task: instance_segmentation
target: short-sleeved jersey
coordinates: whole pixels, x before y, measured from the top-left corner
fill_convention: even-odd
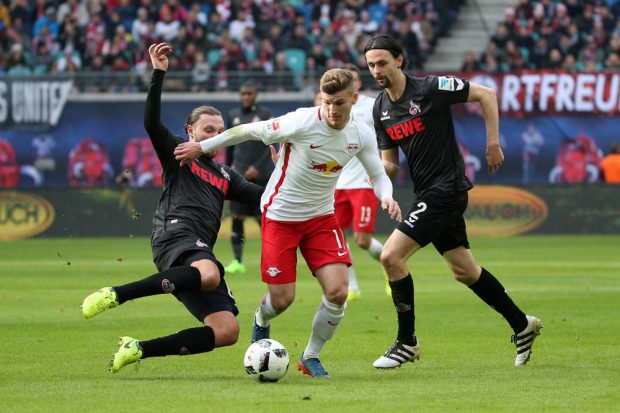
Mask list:
[[[163,169],[163,190],[153,220],[153,238],[157,237],[171,222],[177,227],[186,227],[213,249],[220,226],[224,200],[228,199],[257,205],[263,188],[247,181],[240,175],[227,166],[219,164],[204,156],[189,164],[181,166],[174,156],[174,148],[185,140],[179,136],[173,135],[160,121],[161,93],[165,72],[160,70],[154,70],[146,101],[144,124]]]
[[[337,189],[348,189],[371,188],[371,186],[368,181],[368,175],[359,161],[354,158],[344,168],[337,184]],[[360,94],[356,103],[353,105],[352,110],[353,116],[367,124],[370,128],[373,134],[373,139],[377,139],[374,135],[373,112],[373,108],[375,99],[364,95]]]
[[[275,119],[248,125],[247,131],[267,144],[282,143],[279,159],[263,194],[260,207],[267,218],[282,221],[305,221],[314,217],[330,214],[334,212],[334,193],[337,181],[345,166],[354,156],[360,160],[368,175],[376,179],[385,173],[379,157],[376,141],[369,126],[352,115],[343,130],[334,129],[328,126],[322,113],[321,107],[302,108]]]
[[[450,105],[467,101],[469,90],[469,81],[462,79],[442,76],[421,78],[406,75],[406,86],[403,94],[397,101],[391,101],[386,90],[382,91],[375,101],[373,112],[375,129],[380,150],[389,149],[399,146],[406,156],[415,192],[418,196],[431,191],[441,194],[449,194],[466,191],[472,188],[472,184],[465,175],[464,162],[456,140]]]

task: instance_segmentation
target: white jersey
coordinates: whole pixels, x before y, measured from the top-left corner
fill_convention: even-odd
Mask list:
[[[352,159],[344,168],[337,184],[336,189],[346,189],[371,188],[367,174],[360,162],[356,159]],[[370,128],[373,140],[376,142],[376,137],[374,128],[373,113],[373,106],[376,99],[360,94],[356,103],[352,108],[352,112],[357,119],[366,123]]]
[[[338,179],[344,167],[352,158],[357,157],[372,180],[374,189],[379,199],[392,198],[392,185],[385,172],[378,153],[377,143],[368,125],[358,120],[353,113],[343,130],[332,129],[327,125],[321,107],[299,109],[275,119],[242,125],[231,129],[215,137],[203,141],[199,144],[205,152],[251,139],[260,140],[267,144],[281,143],[280,157],[268,182],[261,200],[261,209],[267,218],[282,221],[304,221],[319,216],[323,216],[334,212],[334,193]]]

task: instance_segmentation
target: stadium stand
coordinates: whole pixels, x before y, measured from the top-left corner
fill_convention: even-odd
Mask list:
[[[546,0],[537,1],[521,0],[517,3],[506,8],[503,20],[497,24],[495,31],[490,37],[485,51],[477,59],[471,50],[466,51],[461,71],[485,71],[489,73],[500,73],[525,69],[547,69],[571,71],[592,71],[603,70],[620,71],[620,0],[596,1],[564,0],[560,1]]]
[[[146,51],[148,45],[157,41],[166,41],[172,44],[176,54],[170,58],[170,70],[186,74],[186,82],[177,86],[181,90],[236,90],[234,79],[253,77],[274,77],[276,89],[299,89],[307,86],[303,79],[312,77],[299,70],[322,70],[351,62],[364,67],[361,51],[368,38],[377,32],[390,33],[403,42],[415,69],[422,69],[440,37],[447,35],[464,0],[388,0],[376,1],[348,0],[344,1],[326,0],[299,1],[249,0],[230,1],[219,0],[0,0],[0,73],[14,76],[37,75],[69,76],[78,80],[78,89],[85,91],[133,91],[145,89],[141,76],[148,67]],[[292,56],[290,49],[300,49],[305,55],[304,62],[299,61],[300,55]],[[201,68],[197,77],[193,75],[197,54]],[[287,83],[280,81],[289,75]]]

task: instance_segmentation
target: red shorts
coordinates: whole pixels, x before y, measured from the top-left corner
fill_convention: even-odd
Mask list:
[[[372,189],[366,188],[358,189],[344,189],[336,190],[335,195],[335,213],[340,227],[344,229],[348,229],[353,221],[353,231],[360,232],[373,233],[375,228],[375,222],[377,215],[377,207],[378,201]]]
[[[296,281],[297,248],[299,248],[310,270],[314,273],[318,268],[331,263],[344,263],[350,266],[351,260],[344,238],[334,214],[299,222],[289,222],[272,220],[263,216],[261,228],[262,240],[261,267],[262,280],[269,284],[288,284]]]

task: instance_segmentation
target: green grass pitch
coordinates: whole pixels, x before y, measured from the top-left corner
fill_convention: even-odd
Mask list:
[[[147,238],[83,239],[38,239],[0,243],[0,412],[405,412],[605,412],[618,411],[620,388],[620,236],[524,236],[500,239],[473,239],[471,245],[478,261],[498,277],[522,309],[541,318],[545,326],[536,343],[530,363],[519,370],[513,367],[515,349],[509,341],[511,332],[506,322],[462,285],[451,279],[446,265],[431,247],[419,252],[409,262],[416,285],[417,332],[423,351],[421,360],[390,371],[378,371],[370,365],[395,339],[395,314],[391,301],[385,294],[381,266],[356,247],[352,248],[363,299],[349,304],[342,325],[322,353],[322,361],[334,380],[317,381],[296,372],[296,363],[309,337],[312,318],[320,299],[320,288],[300,260],[296,301],[288,311],[272,322],[272,337],[283,343],[292,355],[288,374],[277,384],[260,384],[248,378],[241,363],[251,335],[252,315],[265,289],[258,274],[260,242],[249,239],[245,253],[249,273],[226,277],[240,306],[241,337],[237,345],[201,355],[144,359],[137,370],[129,365],[113,376],[105,368],[121,334],[146,340],[199,324],[172,296],[156,296],[130,302],[86,322],[78,309],[84,296],[101,287],[128,282],[154,273]],[[225,265],[232,257],[227,238],[220,239],[215,252]]]

